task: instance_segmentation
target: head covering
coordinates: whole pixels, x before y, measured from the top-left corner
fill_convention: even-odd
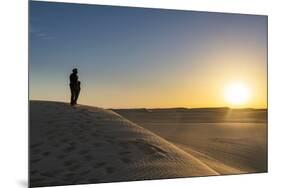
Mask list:
[[[73,74],[74,73],[77,73],[78,72],[77,68],[76,68],[72,69]]]

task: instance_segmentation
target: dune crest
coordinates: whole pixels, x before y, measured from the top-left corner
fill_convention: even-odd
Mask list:
[[[65,103],[41,101],[30,101],[30,180],[31,186],[45,186],[67,184],[74,184],[125,181],[152,179],[215,175],[219,174],[210,168],[199,160],[164,139],[145,129],[133,123],[112,111],[94,107],[79,105],[75,107],[71,107]]]

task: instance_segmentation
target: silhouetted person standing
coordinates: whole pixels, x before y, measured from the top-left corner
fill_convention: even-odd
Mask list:
[[[80,81],[78,81],[78,74],[77,76],[78,70],[75,68],[74,68],[71,73],[69,79],[70,77],[70,83],[71,97],[70,104],[73,105],[77,104],[78,96],[79,98],[80,88]]]

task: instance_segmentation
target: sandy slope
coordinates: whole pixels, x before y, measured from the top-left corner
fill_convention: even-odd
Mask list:
[[[73,184],[136,180],[197,176],[218,175],[218,173],[196,158],[169,142],[149,131],[129,121],[112,111],[94,107],[84,106],[71,107],[65,103],[37,101],[30,101],[30,182],[31,186],[43,186]]]

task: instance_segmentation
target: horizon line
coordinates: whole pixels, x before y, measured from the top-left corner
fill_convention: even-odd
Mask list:
[[[258,110],[268,110],[268,107],[255,108],[253,107],[237,107],[221,106],[203,107],[189,107],[179,106],[177,107],[140,107],[126,107],[128,108],[120,107],[116,108],[108,107],[99,107],[102,108],[112,110],[133,110],[144,109],[153,110],[170,109],[184,109],[188,110],[197,109],[232,109],[237,110],[241,109]],[[37,99],[29,99],[28,98],[29,102],[33,101],[50,102],[68,103],[67,104],[70,102],[64,101],[47,100]],[[91,106],[94,107],[98,107],[100,106],[95,106],[87,104],[86,104],[81,103],[77,105]]]

